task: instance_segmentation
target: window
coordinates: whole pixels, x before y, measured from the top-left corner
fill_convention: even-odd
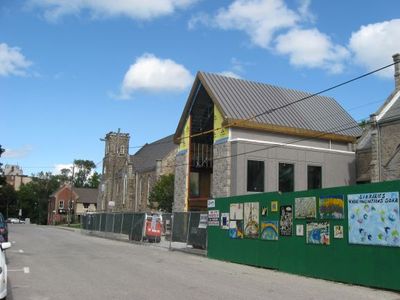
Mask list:
[[[64,209],[64,202],[65,201],[61,200],[59,202],[59,209]]]
[[[122,145],[120,147],[119,153],[122,155],[126,154],[125,153],[125,147],[126,146]]]
[[[88,203],[83,203],[84,208],[87,209],[88,209],[90,204]]]
[[[282,192],[293,192],[294,190],[294,164],[283,163],[279,163],[279,191]]]
[[[247,191],[250,192],[263,192],[264,190],[264,161],[260,161],[248,160],[247,165]]]
[[[311,189],[318,189],[322,188],[322,168],[319,166],[308,166],[307,169],[308,187],[309,191]]]

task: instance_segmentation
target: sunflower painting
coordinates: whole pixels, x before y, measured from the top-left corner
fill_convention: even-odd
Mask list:
[[[330,196],[323,196],[319,198],[319,214],[321,219],[343,219],[344,217],[344,196],[342,195],[332,195]]]

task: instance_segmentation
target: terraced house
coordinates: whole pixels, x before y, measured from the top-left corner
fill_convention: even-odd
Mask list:
[[[199,72],[196,77],[175,133],[174,141],[180,146],[176,157],[174,211],[206,210],[207,199],[212,198],[251,193],[276,191],[285,192],[348,185],[356,183],[356,172],[354,143],[362,131],[352,117],[332,97],[314,96],[305,92],[203,72]]]

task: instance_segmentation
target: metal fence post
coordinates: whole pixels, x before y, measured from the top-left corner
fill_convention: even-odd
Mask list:
[[[187,225],[187,231],[188,229],[186,243],[186,248],[188,245],[189,238],[190,232],[190,228],[191,214],[193,213],[189,212],[189,219]]]
[[[171,229],[170,227],[171,232],[170,237],[169,250],[173,249],[172,248],[173,231],[174,223],[174,213],[171,213]]]
[[[115,219],[115,217],[116,213],[113,213],[113,217],[112,221],[113,219],[112,226],[111,233],[114,233]]]
[[[122,234],[123,227],[124,217],[124,213],[120,213],[122,214],[121,223],[120,234]]]

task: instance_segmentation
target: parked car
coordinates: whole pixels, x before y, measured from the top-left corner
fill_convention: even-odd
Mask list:
[[[17,218],[9,218],[5,221],[8,223],[16,224],[21,223],[18,221],[21,221]]]
[[[7,296],[7,268],[5,256],[5,250],[11,247],[11,243],[7,242],[4,242],[0,244],[0,293],[0,299],[5,299]]]
[[[6,222],[2,214],[0,212],[0,242],[8,242],[8,227]]]

